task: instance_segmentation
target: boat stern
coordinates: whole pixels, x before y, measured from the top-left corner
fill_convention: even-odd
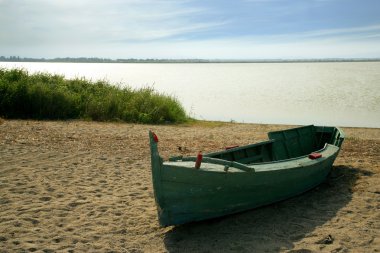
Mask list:
[[[153,132],[149,130],[149,139],[151,155],[151,163],[152,179],[154,195],[157,208],[157,211],[160,225],[165,227],[168,222],[168,215],[166,211],[165,213],[164,206],[164,199],[162,189],[162,176],[163,160],[160,156],[158,150],[158,139],[157,135]]]

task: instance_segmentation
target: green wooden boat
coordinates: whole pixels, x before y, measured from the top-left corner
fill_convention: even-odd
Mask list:
[[[311,126],[307,126],[268,133],[269,140],[262,142],[203,155],[200,168],[196,170],[195,165],[200,157],[173,157],[164,162],[159,155],[157,146],[158,142],[157,136],[153,132],[149,132],[150,141],[152,173],[154,193],[158,212],[159,223],[163,226],[175,225],[217,217],[239,212],[280,201],[307,191],[316,186],[325,180],[339,151],[344,139],[344,134],[342,130],[336,127]]]

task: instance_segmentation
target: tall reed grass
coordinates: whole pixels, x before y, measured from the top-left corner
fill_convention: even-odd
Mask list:
[[[138,89],[133,89],[129,87],[122,88],[111,84],[106,81],[90,81],[84,78],[78,78],[69,80],[60,75],[55,75],[47,73],[42,73],[30,74],[24,69],[0,69],[0,116],[7,118],[36,119],[87,119],[99,121],[120,121],[140,123],[179,123],[187,121],[188,118],[182,106],[175,97],[156,92],[153,88],[149,87]]]

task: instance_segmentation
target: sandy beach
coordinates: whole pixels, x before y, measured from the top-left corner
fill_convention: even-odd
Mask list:
[[[246,252],[380,252],[380,129],[352,128],[343,128],[347,136],[342,150],[335,163],[331,174],[327,181],[311,191],[294,198],[276,204],[221,218],[174,227],[160,228],[158,224],[152,188],[148,139],[148,129],[154,130],[160,139],[159,149],[165,159],[172,155],[195,155],[200,149],[205,152],[219,150],[226,146],[247,144],[267,139],[267,131],[283,129],[290,126],[225,123],[199,123],[194,125],[162,126],[74,121],[38,121],[0,120],[0,252]]]

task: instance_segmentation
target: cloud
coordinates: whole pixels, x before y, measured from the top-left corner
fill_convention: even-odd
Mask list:
[[[320,29],[312,30],[301,32],[294,32],[284,33],[265,35],[255,35],[241,36],[240,39],[241,40],[259,43],[274,43],[278,42],[287,43],[306,41],[318,41],[323,44],[324,43],[335,43],[342,42],[340,43],[351,42],[361,40],[368,40],[371,38],[375,38],[379,37],[380,33],[380,24],[373,24],[375,25],[362,26],[358,27],[326,29]]]
[[[54,43],[63,44],[94,43],[108,41],[143,41],[177,37],[194,33],[204,32],[224,25],[226,21],[207,20],[199,17],[209,12],[204,7],[200,8],[192,5],[188,5],[189,1],[149,0],[132,0],[122,1],[118,0],[96,1],[83,0],[79,1],[58,1],[38,0],[22,1],[17,0],[0,2],[0,34],[1,44],[27,44]]]
[[[70,0],[61,1],[41,0],[0,0],[0,55],[16,55],[30,57],[71,57],[142,58],[203,58],[226,59],[310,58],[355,57],[380,57],[380,25],[379,20],[361,25],[341,27],[337,25],[320,25],[310,26],[303,24],[289,25],[289,16],[296,17],[294,13],[306,7],[304,2],[315,2],[318,0],[286,2],[291,5],[277,4],[285,0],[250,0],[251,3],[272,3],[263,9],[257,8],[248,9],[244,4],[241,9],[233,7],[245,1],[233,3],[221,1],[216,4],[210,4],[203,1],[193,0]],[[284,30],[283,22],[292,27]],[[329,30],[323,27],[334,27]],[[291,22],[300,22],[296,19]]]
[[[327,36],[345,34],[357,34],[364,33],[366,32],[379,34],[380,32],[380,23],[375,25],[364,26],[358,27],[341,28],[337,29],[328,29],[305,32],[301,34],[300,35],[304,37],[308,37]]]

